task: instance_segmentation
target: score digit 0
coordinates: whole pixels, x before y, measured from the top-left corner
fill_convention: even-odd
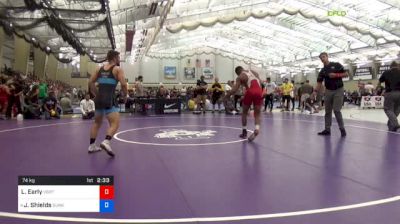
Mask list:
[[[112,186],[100,186],[100,198],[103,199],[113,199],[114,197],[114,187]]]

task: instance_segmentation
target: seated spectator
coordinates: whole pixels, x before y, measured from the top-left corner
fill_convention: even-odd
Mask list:
[[[24,113],[24,118],[27,119],[40,119],[41,111],[40,113],[39,94],[39,87],[40,86],[37,85],[33,86],[31,91],[29,92],[25,98]]]
[[[55,97],[54,92],[49,92],[49,96],[44,100],[43,110],[44,108],[45,119],[48,120],[53,118],[60,119],[60,112],[59,112],[57,107],[58,105],[57,99]]]
[[[369,96],[373,94],[373,90],[375,89],[374,84],[373,86],[372,82],[368,82],[364,87],[365,91],[365,94]]]
[[[60,103],[63,114],[72,114],[73,112],[71,97],[72,96],[68,93],[66,93],[64,97],[61,98]]]
[[[380,85],[379,84],[376,88],[376,95],[378,96],[382,96],[384,92],[384,88]]]
[[[351,102],[349,103],[355,103],[353,104],[358,105],[359,101],[358,103],[359,95],[358,91],[354,90],[351,94]]]
[[[224,102],[225,113],[230,115],[234,115],[238,113],[237,112],[234,107],[234,96],[231,96],[228,100]]]
[[[319,113],[319,111],[315,106],[315,105],[317,101],[316,102],[317,93],[312,93],[305,101],[305,109],[311,113],[309,114],[318,113]]]
[[[300,89],[301,89],[300,98],[301,103],[300,104],[301,112],[303,112],[305,107],[306,107],[306,103],[309,98],[310,98],[313,93],[314,89],[312,88],[314,87],[309,84],[309,80],[306,80],[306,83],[302,85]]]
[[[169,93],[167,89],[162,85],[161,84],[157,92],[156,97],[159,98],[164,98],[164,99],[168,97],[169,95]]]
[[[39,86],[39,100],[40,104],[43,104],[43,101],[47,98],[48,94],[48,87],[44,80],[41,80]]]
[[[82,118],[85,119],[91,119],[94,117],[95,113],[95,106],[94,101],[90,99],[90,94],[86,94],[84,99],[80,102],[80,107],[82,114]]]
[[[188,103],[188,109],[192,111],[196,109],[196,107],[195,98],[193,98],[189,100]]]

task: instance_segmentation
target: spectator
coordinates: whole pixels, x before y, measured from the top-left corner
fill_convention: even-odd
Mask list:
[[[44,100],[44,104],[43,108],[44,108],[45,119],[48,120],[52,118],[60,119],[60,115],[58,110],[57,107],[58,103],[57,100],[54,95],[54,92],[49,92],[49,96]]]
[[[139,76],[136,81],[134,86],[135,90],[135,96],[141,98],[139,97],[143,97],[145,95],[144,92],[144,88],[142,82],[143,84],[143,76]]]
[[[349,103],[354,103],[356,105],[360,104],[359,103],[359,92],[356,90],[354,90],[351,94],[351,102]]]
[[[217,77],[216,76],[215,81],[212,85],[211,89],[210,89],[212,93],[212,113],[214,113],[216,103],[218,106],[218,111],[221,112],[221,98],[224,93],[224,89],[223,91],[222,86],[219,82],[219,78]]]
[[[80,85],[77,92],[78,92],[78,101],[81,101],[85,96],[85,95]]]
[[[309,95],[311,96],[309,97],[304,101],[305,107],[306,110],[311,112],[309,113],[311,114],[320,112],[319,111],[315,106],[317,93],[313,93]],[[303,113],[303,110],[302,111]]]
[[[185,86],[184,85],[180,91],[180,96],[182,103],[183,109],[187,109],[188,107],[188,100],[191,98],[188,98],[187,90]]]
[[[84,99],[80,102],[80,107],[82,114],[82,118],[85,119],[91,119],[94,117],[95,113],[95,106],[94,101],[90,99],[90,95],[88,94],[86,94]]]
[[[269,76],[266,80],[265,86],[266,90],[265,101],[264,108],[264,112],[266,111],[268,106],[270,106],[270,110],[268,111],[272,112],[274,101],[274,94],[276,90],[277,86],[275,83],[276,82],[271,82],[271,78]]]
[[[67,92],[64,97],[61,98],[60,103],[63,114],[72,114],[73,112],[71,97],[70,93]]]
[[[384,88],[380,85],[379,84],[376,88],[376,95],[378,96],[382,96],[384,92]]]
[[[132,113],[133,113],[133,109],[132,105],[134,105],[134,90],[132,89],[128,89],[128,92],[125,105],[125,109],[126,113],[128,111]]]
[[[75,103],[78,98],[78,89],[74,87],[72,90],[72,95],[73,99],[72,99]]]
[[[194,111],[196,108],[196,104],[194,96],[193,98],[189,99],[188,104],[188,109],[192,111]]]
[[[41,79],[39,86],[39,103],[42,104],[43,104],[43,102],[48,96],[48,87],[46,83],[42,80]]]
[[[226,85],[225,86],[225,91],[227,92],[231,90],[233,85],[233,81],[228,80]]]
[[[143,76],[139,76],[135,82],[134,86],[135,94],[135,98],[141,98],[145,97],[145,94],[143,84]],[[141,107],[141,111],[144,113],[146,110],[146,104],[142,104]],[[137,105],[135,105],[135,108],[137,108]]]
[[[365,94],[368,95],[372,95],[374,90],[374,84],[373,86],[372,82],[368,82],[364,87],[365,91]]]
[[[291,94],[293,94],[294,87],[292,83],[290,82],[289,82],[288,78],[285,78],[281,88],[283,93],[283,97],[282,101],[283,101],[282,111],[287,110],[285,111],[289,111],[289,106],[292,96],[291,98]],[[285,103],[286,101],[286,105]]]
[[[27,95],[25,98],[24,118],[27,119],[40,119],[40,114],[41,114],[40,110],[39,97],[38,98],[39,92],[39,87],[38,85],[34,85],[32,88],[32,89]]]
[[[202,74],[199,80],[197,80],[196,91],[197,99],[197,110],[201,112],[201,108],[204,114],[206,111],[206,106],[207,92],[207,88],[208,84],[206,83],[204,79],[206,78]]]
[[[365,83],[364,83],[359,80],[357,85],[359,89],[360,99],[361,102],[361,98],[362,96],[366,96],[368,95],[365,89]]]
[[[296,91],[298,103],[298,105],[297,109],[301,110],[301,100],[302,90],[301,88],[304,84],[304,82],[301,82],[300,85],[301,86],[295,89],[297,89]]]
[[[295,84],[295,81],[293,80],[291,80],[291,82],[293,86],[293,88],[291,92],[290,93],[291,100],[292,104],[292,108],[291,111],[294,111],[295,106],[295,102],[296,98],[300,97],[296,94],[298,94],[298,89]]]
[[[7,85],[3,83],[1,83],[0,86],[0,119],[5,119],[6,112],[8,105],[8,100],[10,93],[10,91]]]
[[[235,93],[234,98],[234,110],[237,111],[239,111],[240,109],[239,107],[239,110],[237,108],[237,102],[241,108],[242,104],[243,93],[243,89],[241,86],[238,91]],[[230,82],[232,83],[232,87],[233,87],[235,83],[233,82],[235,81]]]
[[[21,97],[23,93],[23,85],[22,80],[16,77],[14,77],[14,78],[9,84],[10,94],[8,100],[8,105],[6,113],[6,119],[10,119],[12,114],[12,110],[15,103],[15,105],[17,110],[17,114],[18,114],[22,113],[21,102]]]
[[[312,87],[309,83],[309,80],[306,80],[306,82],[301,88],[301,112],[303,112],[305,107],[306,107],[306,103],[309,97],[310,99],[311,95],[312,93],[313,95],[313,85]],[[311,105],[311,101],[309,104]],[[314,109],[317,111],[319,110]],[[314,103],[313,101],[312,104]],[[314,100],[315,102],[315,99]]]

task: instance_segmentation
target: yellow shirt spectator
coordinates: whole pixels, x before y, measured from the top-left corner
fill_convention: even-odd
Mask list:
[[[294,88],[293,84],[289,82],[287,83],[283,83],[281,88],[283,93],[283,95],[290,95],[291,92]]]

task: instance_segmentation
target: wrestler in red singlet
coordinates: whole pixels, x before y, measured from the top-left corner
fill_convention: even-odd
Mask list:
[[[260,124],[260,118],[262,102],[262,93],[261,82],[258,74],[254,71],[248,70],[244,70],[241,66],[235,67],[235,72],[238,76],[235,84],[231,91],[227,92],[227,93],[224,99],[227,100],[233,94],[242,86],[246,88],[243,101],[242,126],[242,134],[239,136],[242,138],[247,138],[247,115],[250,108],[253,103],[254,110],[255,124],[255,129],[252,135],[248,137],[248,140],[251,141],[259,134]]]
[[[247,83],[245,80],[241,80],[243,85],[246,89],[242,103],[245,105],[251,106],[253,103],[254,105],[255,106],[261,106],[262,104],[262,89],[261,84],[259,78],[250,71],[245,71],[245,70],[241,73],[244,73],[247,77]]]

